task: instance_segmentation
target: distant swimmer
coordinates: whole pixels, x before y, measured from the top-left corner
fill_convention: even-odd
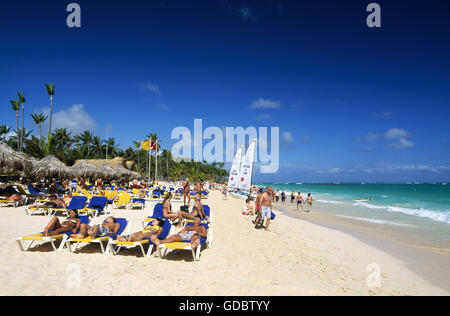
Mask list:
[[[373,197],[368,197],[370,198],[365,198],[353,200],[356,201],[373,201]]]

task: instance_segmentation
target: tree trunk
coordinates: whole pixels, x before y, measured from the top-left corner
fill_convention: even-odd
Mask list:
[[[19,132],[19,111],[16,111],[16,120],[17,132]],[[19,151],[20,149],[20,144],[19,137],[20,139],[20,134],[17,135],[17,140],[18,144],[17,144]]]
[[[51,135],[52,119],[53,106],[52,103],[52,96],[50,95],[51,108],[50,115],[49,130],[48,135],[49,133],[49,137]]]
[[[22,152],[23,147],[24,137],[24,116],[25,118],[24,111],[24,105],[22,102],[22,122],[21,139],[21,143],[20,148]]]

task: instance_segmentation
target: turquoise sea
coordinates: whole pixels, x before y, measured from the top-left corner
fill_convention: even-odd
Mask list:
[[[278,190],[284,190],[288,196],[288,202],[291,191],[301,192],[304,199],[310,192],[316,202],[338,206],[340,205],[339,210],[347,210],[334,215],[344,217],[350,217],[355,219],[396,225],[407,224],[417,219],[450,224],[450,184],[442,183],[429,184],[411,183],[406,184],[336,183],[331,184],[269,183],[262,183],[257,186],[271,186]],[[356,199],[373,197],[373,201],[355,201]]]

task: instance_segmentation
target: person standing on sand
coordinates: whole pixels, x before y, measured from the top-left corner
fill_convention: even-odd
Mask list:
[[[312,202],[313,204],[313,199],[310,193],[308,193],[308,196],[306,200],[306,203],[308,207],[308,212],[311,212]]]
[[[263,223],[265,217],[266,219],[267,217],[265,230],[269,232],[269,227],[271,218],[272,208],[272,194],[270,190],[266,190],[261,196],[260,200],[261,202],[261,219]]]
[[[301,192],[298,192],[297,197],[297,212],[299,209],[299,204],[301,207],[302,211],[304,211],[303,206],[304,202]]]
[[[189,179],[186,179],[185,183],[183,185],[184,204],[189,206],[190,202],[190,186]],[[188,200],[188,204],[186,204],[186,197]]]
[[[281,196],[281,200],[283,204],[285,204],[286,198],[286,193],[283,191],[282,190]]]

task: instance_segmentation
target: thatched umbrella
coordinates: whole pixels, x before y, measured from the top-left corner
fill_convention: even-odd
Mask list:
[[[0,141],[0,168],[12,172],[20,171],[25,170],[31,170],[32,164],[30,160],[27,156],[22,153],[13,150],[6,144]]]
[[[130,180],[133,176],[132,172],[121,166],[119,166],[113,169],[121,176],[119,177],[126,180]]]
[[[90,164],[85,161],[81,161],[75,165],[71,167],[71,169],[77,177],[84,177],[93,178],[97,177],[102,174],[101,173],[96,167]]]
[[[104,163],[103,165],[98,168],[97,168],[102,174],[102,178],[104,178],[106,180],[119,179],[120,177],[116,170],[113,169],[108,163]]]
[[[68,167],[62,162],[54,156],[48,156],[38,161],[33,159],[33,169],[31,173],[34,176],[42,178],[58,177],[59,178],[71,178],[74,174],[71,168]]]

